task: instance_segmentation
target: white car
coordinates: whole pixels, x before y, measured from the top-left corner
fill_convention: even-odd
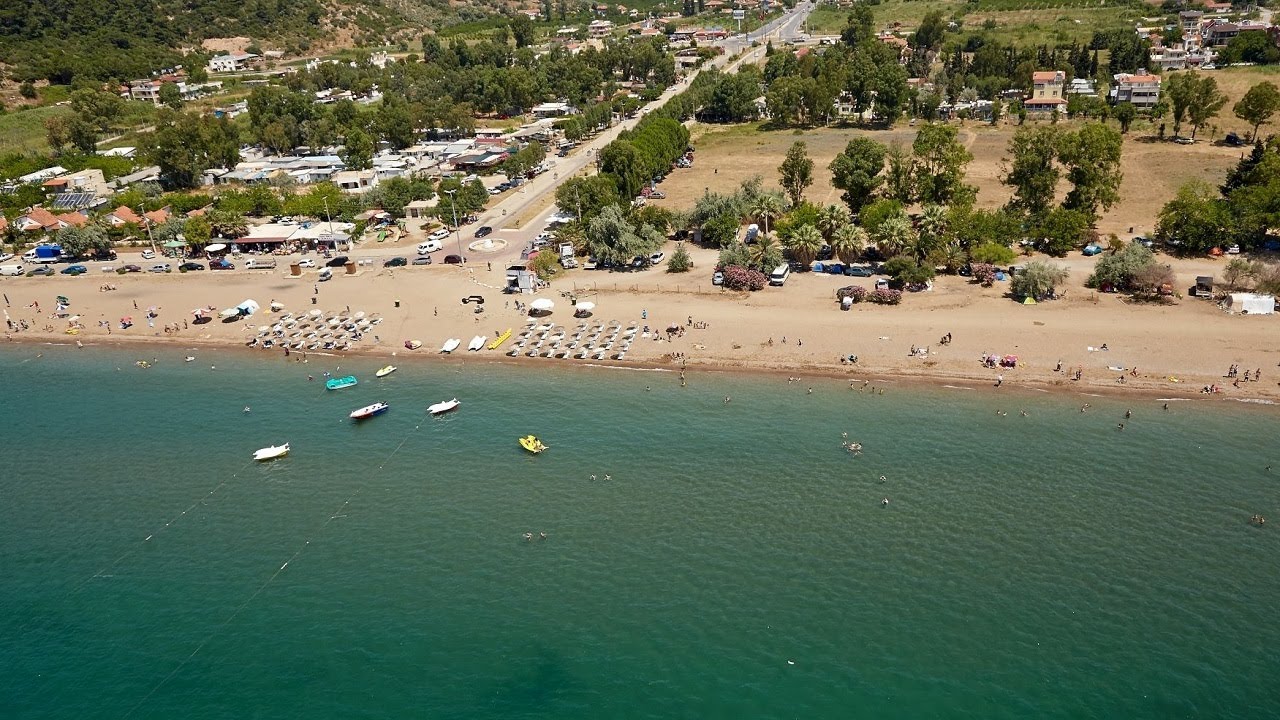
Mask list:
[[[427,241],[442,241],[448,238],[450,234],[449,230],[441,228],[431,233],[427,237]]]
[[[441,250],[443,246],[441,240],[429,240],[422,243],[417,246],[417,253],[420,255],[424,255]]]
[[[661,262],[665,257],[665,253],[660,251],[652,254],[649,259],[650,263],[655,265]]]
[[[171,272],[171,266],[166,263],[161,263],[152,266],[148,271],[155,273],[166,273]]]
[[[148,249],[142,251],[141,255],[142,259],[146,260],[150,260],[155,258],[156,254],[153,250]]]
[[[302,258],[298,263],[299,268],[315,268],[317,265],[314,259],[310,258]]]
[[[6,262],[10,260],[16,256],[12,253],[0,253],[0,263]]]

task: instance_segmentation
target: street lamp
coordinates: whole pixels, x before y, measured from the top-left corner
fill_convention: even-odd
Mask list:
[[[451,209],[453,220],[455,227],[455,234],[457,239],[458,253],[460,260],[465,261],[465,257],[462,252],[460,229],[457,218],[455,197],[457,190],[454,190],[445,190],[443,191],[451,197]]]

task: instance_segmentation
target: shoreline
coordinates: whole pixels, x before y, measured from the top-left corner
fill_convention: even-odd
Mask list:
[[[1242,397],[1221,393],[1214,395],[1171,388],[1165,384],[1140,377],[1124,385],[1067,380],[1038,377],[1019,377],[1010,379],[997,388],[986,375],[951,371],[911,372],[892,367],[825,365],[760,364],[714,360],[690,360],[684,368],[685,372],[763,377],[789,378],[856,383],[867,382],[875,389],[877,383],[899,384],[903,387],[924,387],[961,392],[1001,393],[1014,396],[1029,392],[1115,399],[1125,397],[1166,402],[1220,401],[1265,407],[1280,406],[1280,393],[1264,393]],[[306,356],[355,360],[367,358],[393,359],[398,363],[475,363],[529,368],[539,365],[551,365],[560,369],[579,368],[679,374],[681,367],[653,361],[570,360],[513,356],[486,350],[484,354],[442,354],[436,351],[423,352],[381,347],[367,347],[341,351],[308,351]],[[61,336],[32,333],[28,336],[11,338],[10,346],[37,346],[77,348],[76,340],[80,340],[82,349],[125,349],[143,346],[162,346],[166,351],[210,349],[231,352],[239,356],[284,361],[283,354],[274,350],[267,352],[223,339],[206,338],[144,337],[95,338],[87,342],[73,335],[63,342]]]

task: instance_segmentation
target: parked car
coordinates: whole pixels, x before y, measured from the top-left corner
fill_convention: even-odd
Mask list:
[[[847,265],[844,270],[844,274],[847,276],[860,277],[870,277],[875,273],[871,267],[858,265]]]
[[[154,265],[149,268],[149,272],[158,273],[167,273],[171,272],[171,265],[167,263],[159,263]]]
[[[198,262],[184,262],[178,266],[179,272],[202,271],[206,268]]]
[[[460,264],[464,261],[462,257],[456,254],[447,255],[444,259],[444,264]]]
[[[418,245],[416,249],[419,255],[424,255],[441,250],[443,246],[442,242],[437,239],[434,240],[430,239]]]
[[[661,262],[665,257],[665,253],[660,251],[659,251],[652,254],[649,258],[650,264],[657,264]]]
[[[60,273],[64,275],[80,275],[88,272],[88,268],[85,265],[75,264],[66,267]]]
[[[1239,244],[1233,244],[1226,249],[1226,254],[1236,255],[1240,254],[1241,250]]]
[[[649,258],[638,256],[631,261],[630,266],[635,269],[641,269],[647,267],[649,264]]]
[[[723,285],[724,279],[724,275],[722,271],[715,271],[712,278],[712,284],[716,286]]]
[[[312,258],[302,258],[298,263],[299,268],[314,268],[317,266],[315,260]]]
[[[142,269],[140,266],[133,264],[123,265],[119,272],[128,273],[138,273],[142,271]]]
[[[384,267],[402,267],[408,265],[408,260],[404,257],[394,257],[387,260],[383,263]]]
[[[1179,136],[1174,138],[1174,142],[1179,144],[1190,145],[1195,143],[1195,139],[1188,137],[1183,137]]]
[[[427,241],[442,241],[448,238],[450,234],[449,230],[442,228],[434,231],[427,236]]]
[[[344,267],[349,262],[349,258],[346,256],[338,256],[328,260],[325,264],[326,267],[333,268]]]
[[[492,233],[493,229],[489,226],[482,226],[477,229],[474,235],[477,238],[482,238],[487,236]]]
[[[147,249],[142,251],[141,255],[142,259],[146,260],[150,260],[156,258],[156,254],[153,250]]]
[[[1103,250],[1102,246],[1095,244],[1089,244],[1084,247],[1083,252],[1084,256],[1094,256],[1100,254]]]
[[[1154,240],[1148,237],[1144,236],[1137,236],[1133,238],[1133,241],[1138,243],[1149,249],[1154,248],[1155,244]]]
[[[430,256],[422,256],[415,258],[412,262],[413,265],[428,265],[432,264],[432,260]]]
[[[209,261],[208,265],[210,270],[234,270],[234,265],[224,258],[216,258]]]
[[[16,256],[12,253],[0,253],[0,264],[9,261]]]
[[[51,276],[55,274],[53,269],[46,265],[42,265],[26,273],[28,277],[35,276]]]

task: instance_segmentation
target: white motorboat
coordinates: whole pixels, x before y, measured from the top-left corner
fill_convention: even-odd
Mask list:
[[[279,458],[284,456],[289,452],[290,448],[289,442],[278,446],[271,446],[257,450],[253,455],[253,459],[257,461],[264,461]]]
[[[460,339],[455,339],[451,338],[444,343],[440,350],[441,353],[451,353],[459,347],[461,343]]]
[[[484,345],[488,336],[478,335],[473,337],[468,346],[468,351],[479,351]]]
[[[429,414],[434,415],[439,415],[456,409],[461,404],[456,398],[451,400],[438,403],[429,406],[428,409]]]
[[[379,402],[353,411],[349,415],[351,419],[361,420],[379,415],[385,412],[389,409],[389,404],[383,402]]]

